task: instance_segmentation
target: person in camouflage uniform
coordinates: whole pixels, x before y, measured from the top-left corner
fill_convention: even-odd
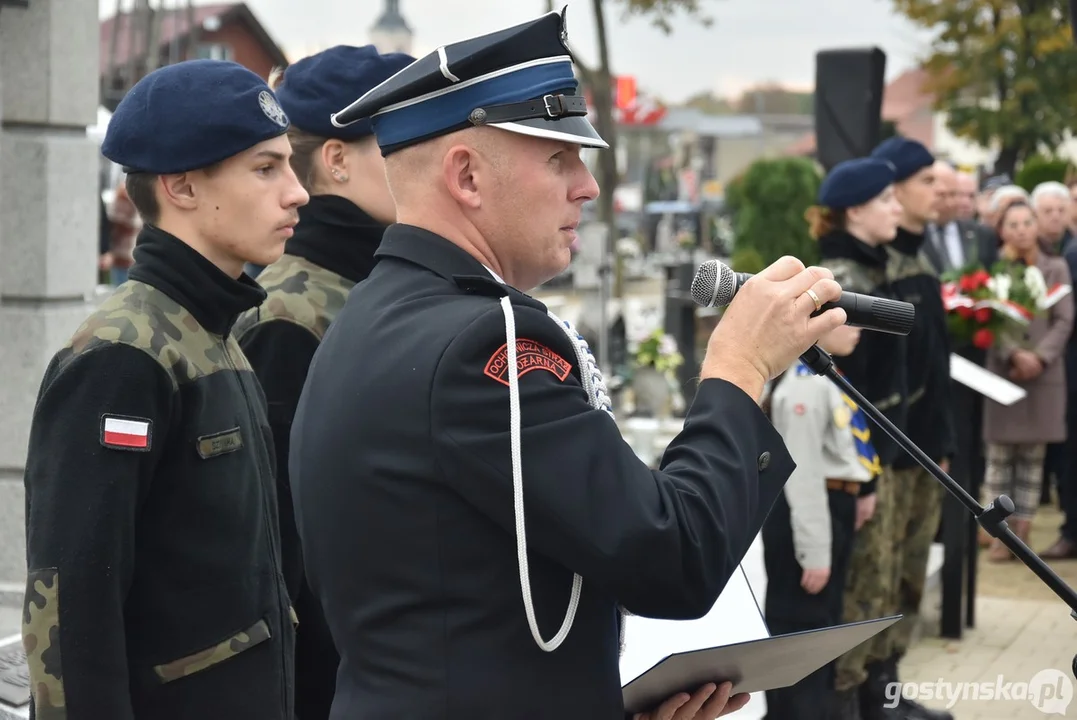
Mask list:
[[[280,570],[273,457],[265,403],[254,374],[230,331],[238,314],[261,303],[266,293],[241,272],[245,261],[271,262],[279,256],[306,194],[288,165],[287,119],[265,81],[236,63],[208,61],[181,62],[150,73],[127,93],[113,116],[101,151],[127,170],[126,189],[144,221],[130,275],[79,328],[47,366],[32,418],[25,480],[28,575],[22,633],[32,688],[31,717],[48,720],[187,720],[198,718],[292,720],[292,664],[295,617]]]
[[[895,296],[886,275],[888,257],[885,247],[896,235],[900,209],[892,189],[893,169],[886,163],[877,160],[859,161],[864,169],[851,173],[845,163],[834,168],[821,189],[819,204],[808,211],[812,235],[819,240],[820,266],[829,268],[844,291],[891,298]],[[856,533],[847,577],[831,580],[845,582],[843,621],[848,622],[871,620],[890,615],[894,581],[893,516],[896,503],[893,465],[901,450],[874,422],[868,423],[882,471],[874,482],[865,484],[857,501]],[[905,354],[905,338],[901,336],[867,331],[852,354],[834,359],[837,368],[857,390],[901,430],[906,427],[907,401]],[[878,716],[883,710],[877,668],[870,663],[872,646],[870,640],[845,654],[836,661],[834,682],[835,694],[831,716],[845,720]],[[862,175],[874,180],[876,193],[866,200],[862,192],[866,182]]]
[[[385,178],[384,164],[369,122],[336,129],[329,120],[332,113],[360,94],[382,82],[414,60],[406,54],[379,54],[374,47],[338,46],[291,64],[276,90],[282,106],[291,119],[292,165],[311,195],[309,204],[300,209],[300,221],[280,260],[263,270],[256,279],[267,291],[267,300],[238,319],[235,332],[266,394],[277,459],[277,476],[284,576],[302,623],[296,634],[296,716],[298,720],[326,720],[332,706],[339,658],[318,601],[304,578],[301,546],[296,528],[288,470],[291,424],[310,364],[326,330],[344,304],[352,287],[369,274],[386,225],[395,219],[395,208]]]
[[[956,450],[950,372],[950,342],[939,277],[924,251],[926,227],[938,217],[940,197],[935,175],[935,158],[921,143],[897,136],[880,143],[871,156],[891,163],[896,169],[895,193],[902,207],[902,217],[895,240],[888,245],[887,277],[898,298],[915,305],[915,321],[907,340],[909,421],[906,436],[946,471]],[[892,543],[894,559],[891,612],[904,618],[872,639],[872,660],[880,666],[884,683],[899,682],[898,662],[903,657],[920,619],[919,610],[924,590],[929,553],[940,524],[945,488],[909,454],[902,451],[894,462],[895,494]],[[911,720],[951,720],[951,713],[929,709],[903,696],[895,709]]]

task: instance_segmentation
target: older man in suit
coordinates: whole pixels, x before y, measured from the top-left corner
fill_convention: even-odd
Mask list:
[[[965,267],[971,264],[981,264],[987,267],[997,259],[997,238],[992,230],[974,221],[959,218],[958,177],[956,172],[948,163],[936,162],[935,173],[938,189],[938,220],[927,228],[927,241],[924,245],[924,252],[934,268],[940,274]]]

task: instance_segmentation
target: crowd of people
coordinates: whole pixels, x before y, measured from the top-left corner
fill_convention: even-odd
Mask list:
[[[869,157],[837,164],[828,174],[807,217],[823,260],[844,289],[913,303],[917,318],[908,337],[838,328],[819,343],[834,356],[837,367],[866,398],[946,472],[960,453],[985,504],[1006,493],[1016,504],[1007,524],[1027,543],[1032,520],[1044,497],[1044,474],[1053,478],[1066,519],[1059,540],[1042,555],[1056,560],[1077,558],[1073,527],[1077,519],[1077,430],[1074,426],[1077,354],[1072,293],[1065,294],[1077,272],[1077,180],[1041,183],[1030,194],[1004,177],[988,178],[978,194],[975,178],[937,159],[919,142],[896,136],[880,144]],[[793,632],[900,614],[904,619],[794,687],[768,692],[768,719],[950,719],[952,715],[901,697],[895,707],[885,696],[887,684],[899,682],[898,668],[918,622],[930,547],[938,533],[945,489],[829,381],[798,362],[773,382],[768,407],[798,466],[767,519],[763,533],[768,582],[766,617],[771,631]],[[997,268],[999,263],[1040,270],[1046,288],[1063,288],[1062,299],[1034,317],[1021,333],[1001,338],[986,351],[951,336],[941,281],[976,267]],[[950,354],[959,353],[1023,388],[1026,396],[1009,406],[983,398],[950,379]],[[992,562],[1014,560],[1008,548],[981,529],[981,542]]]

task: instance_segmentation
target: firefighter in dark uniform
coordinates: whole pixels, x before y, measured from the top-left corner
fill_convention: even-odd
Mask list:
[[[397,207],[397,222],[386,230],[373,272],[352,292],[315,354],[292,428],[290,462],[292,490],[308,581],[322,603],[341,661],[331,718],[577,718],[620,720],[625,716],[618,668],[621,610],[660,617],[691,618],[706,614],[747,550],[794,465],[781,440],[758,407],[765,381],[786,368],[821,335],[846,319],[841,309],[810,316],[841,291],[826,272],[785,257],[744,285],[713,335],[683,432],[671,443],[657,472],[648,468],[622,439],[593,358],[575,332],[526,293],[566,268],[582,206],[599,192],[580,156],[580,147],[606,147],[587,120],[566,41],[563,16],[552,12],[532,22],[437,49],[333,116],[338,126],[371,117]],[[640,717],[711,718],[742,706],[747,696],[728,699],[731,683],[710,683]]]
[[[289,166],[288,120],[264,80],[236,63],[209,61],[182,62],[151,72],[128,92],[112,117],[101,152],[127,170],[127,188],[144,221],[129,279],[106,298],[48,364],[34,411],[25,479],[28,571],[23,633],[36,717],[75,720],[292,720],[294,617],[280,569],[273,454],[264,398],[254,374],[230,331],[238,314],[261,303],[266,293],[241,272],[245,261],[269,263],[279,258],[306,194]]]
[[[844,290],[894,299],[896,295],[887,274],[888,255],[885,247],[895,239],[902,211],[892,185],[896,172],[890,163],[874,159],[859,159],[836,165],[820,188],[819,204],[808,211],[812,235],[818,239],[821,265],[830,269]],[[844,598],[844,622],[858,622],[890,615],[893,579],[892,516],[894,509],[894,463],[904,451],[873,421],[868,426],[882,470],[873,482],[864,484],[858,502],[857,535],[849,562]],[[878,409],[901,430],[906,429],[906,337],[867,331],[851,355],[834,358],[838,370]],[[835,666],[835,716],[842,720],[873,719],[883,713],[885,682],[879,663],[872,663],[870,640],[839,657]]]
[[[339,661],[320,606],[303,577],[302,555],[296,528],[287,471],[289,439],[293,417],[311,360],[327,327],[342,307],[351,288],[370,274],[385,226],[395,218],[395,208],[385,178],[384,163],[368,121],[337,129],[330,122],[330,114],[415,60],[406,54],[379,54],[374,47],[337,46],[290,65],[275,92],[291,123],[292,167],[312,197],[299,211],[300,222],[285,248],[285,254],[256,278],[268,294],[261,306],[246,312],[237,320],[234,333],[266,393],[276,453],[283,570],[297,613],[304,620],[297,630],[295,708],[297,720],[323,720],[329,716]]]
[[[907,338],[908,419],[906,436],[946,471],[956,448],[952,414],[953,404],[950,377],[950,342],[939,277],[924,251],[926,226],[937,217],[937,190],[934,172],[935,158],[920,142],[897,136],[882,142],[871,156],[889,162],[896,168],[895,193],[904,210],[895,240],[888,245],[887,277],[898,298],[916,306],[915,322]],[[876,661],[881,663],[886,682],[899,682],[897,663],[904,656],[919,618],[930,549],[940,524],[945,488],[907,453],[901,451],[893,464],[896,492],[894,522],[894,602],[891,610],[905,617],[872,639]],[[949,712],[932,710],[903,697],[897,709],[913,720],[947,720],[953,716]]]

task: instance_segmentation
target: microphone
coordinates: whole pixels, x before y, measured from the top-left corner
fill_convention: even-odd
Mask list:
[[[834,308],[845,309],[847,316],[846,325],[897,335],[907,335],[911,330],[915,316],[915,306],[906,302],[843,291],[838,301],[825,303],[813,316]],[[717,260],[708,260],[699,267],[691,284],[690,292],[694,302],[703,307],[721,307],[730,304],[741,286],[753,276],[748,273],[738,273]]]

